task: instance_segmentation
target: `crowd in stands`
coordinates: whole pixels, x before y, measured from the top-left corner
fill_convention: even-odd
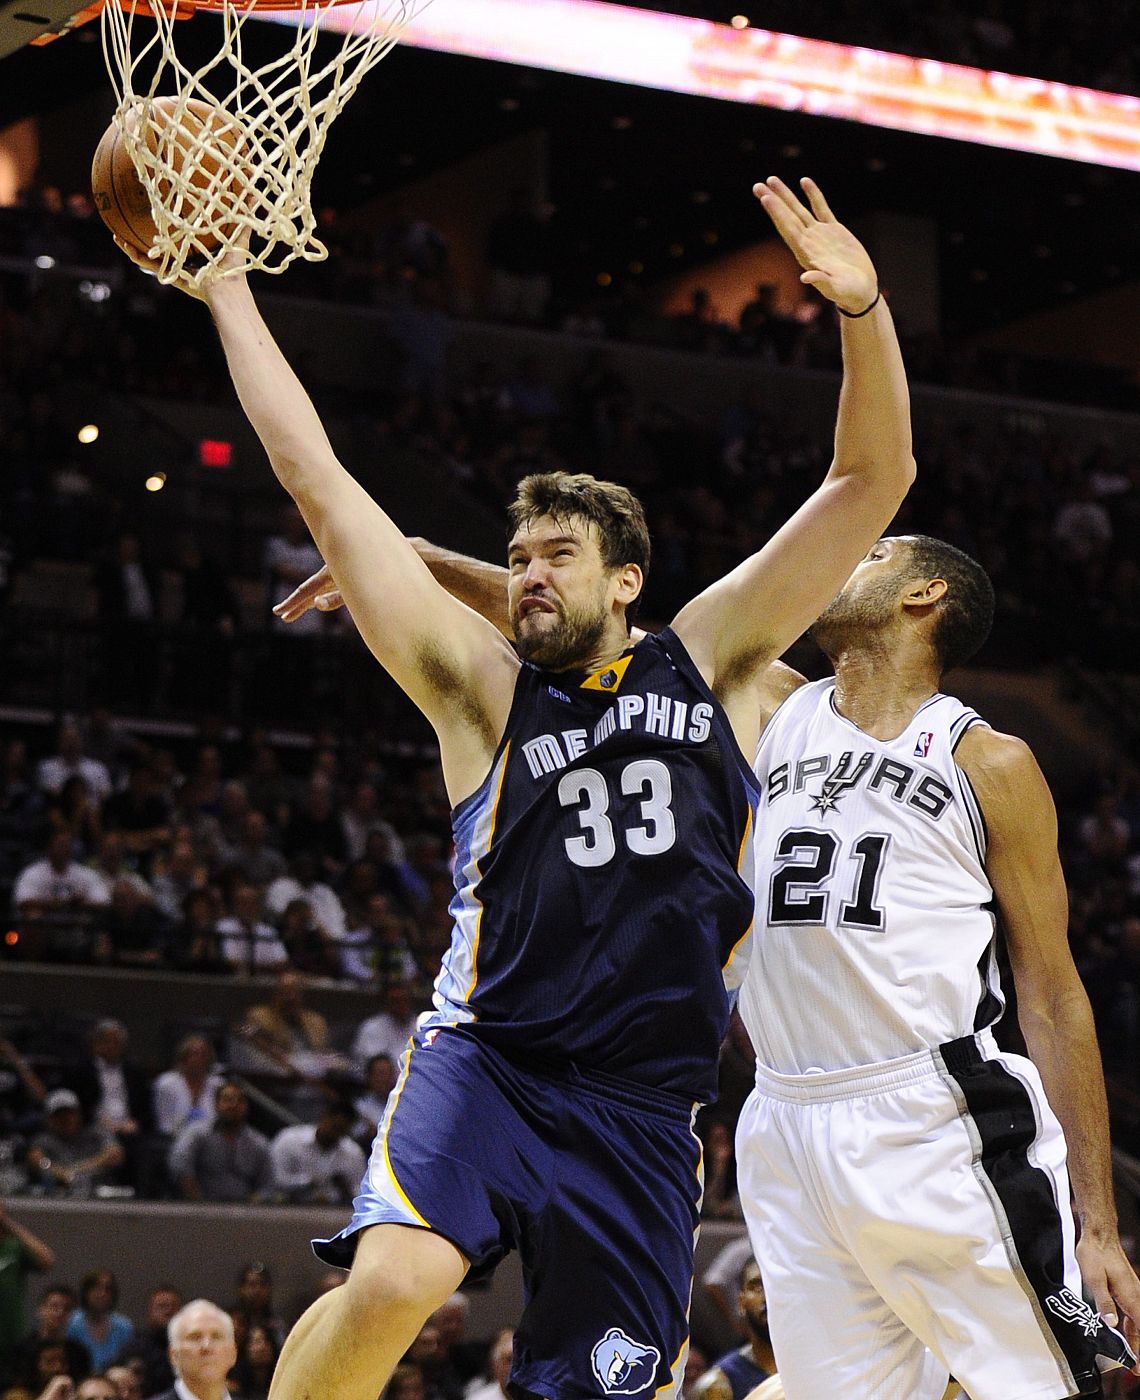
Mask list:
[[[194,1400],[267,1400],[270,1382],[292,1322],[314,1298],[344,1283],[344,1273],[330,1270],[305,1297],[281,1299],[265,1263],[250,1261],[236,1269],[232,1297],[216,1300],[188,1299],[179,1284],[166,1278],[151,1285],[142,1314],[134,1318],[122,1310],[118,1278],[109,1267],[92,1267],[74,1284],[56,1276],[54,1251],[0,1206],[0,1256],[11,1262],[0,1286],[0,1400],[177,1400],[187,1400],[174,1386],[176,1378]],[[775,1375],[764,1286],[745,1237],[722,1246],[700,1278],[697,1317],[684,1375],[685,1393],[697,1400],[738,1400]],[[514,1330],[503,1326],[488,1336],[473,1336],[470,1298],[462,1292],[452,1295],[424,1324],[384,1392],[385,1400],[506,1400]],[[763,1400],[783,1400],[773,1383]],[[34,1274],[49,1280],[35,1286]]]

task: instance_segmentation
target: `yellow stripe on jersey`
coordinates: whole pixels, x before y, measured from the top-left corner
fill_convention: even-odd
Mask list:
[[[474,860],[475,878],[471,884],[472,897],[479,906],[472,947],[472,978],[464,999],[469,1003],[477,985],[478,977],[477,959],[480,941],[484,906],[475,893],[475,889],[482,877],[479,861],[490,849],[493,842],[498,812],[512,742],[508,740],[502,755],[499,779],[491,811],[490,825],[485,850]]]

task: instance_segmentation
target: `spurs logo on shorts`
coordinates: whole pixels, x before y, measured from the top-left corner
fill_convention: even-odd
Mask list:
[[[594,1373],[606,1395],[636,1395],[650,1387],[655,1380],[661,1357],[657,1349],[649,1345],[635,1342],[620,1329],[612,1327],[593,1348],[591,1360]]]
[[[1081,1327],[1086,1337],[1095,1336],[1104,1325],[1099,1315],[1083,1300],[1066,1288],[1059,1292],[1051,1295],[1046,1300],[1049,1310],[1064,1321]]]

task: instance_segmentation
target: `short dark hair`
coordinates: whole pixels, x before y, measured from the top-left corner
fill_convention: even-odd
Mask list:
[[[529,475],[519,482],[516,497],[507,510],[511,533],[545,515],[561,522],[576,517],[595,526],[599,534],[602,559],[608,569],[615,570],[633,562],[647,576],[651,557],[651,544],[643,507],[634,494],[619,484],[600,480],[588,474],[556,471]],[[627,608],[625,616],[632,621],[639,599]]]
[[[947,592],[937,605],[933,643],[942,673],[969,660],[984,644],[992,629],[995,607],[995,593],[989,577],[976,561],[953,545],[926,535],[908,537],[911,567],[916,576],[943,578],[947,584]]]

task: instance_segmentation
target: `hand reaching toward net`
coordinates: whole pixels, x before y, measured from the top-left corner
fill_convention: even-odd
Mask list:
[[[878,281],[874,264],[860,241],[835,218],[818,186],[809,178],[802,179],[801,184],[810,206],[806,207],[791,189],[775,176],[754,186],[754,191],[779,233],[802,267],[801,282],[815,287],[848,316],[858,316],[872,306],[878,297]]]

